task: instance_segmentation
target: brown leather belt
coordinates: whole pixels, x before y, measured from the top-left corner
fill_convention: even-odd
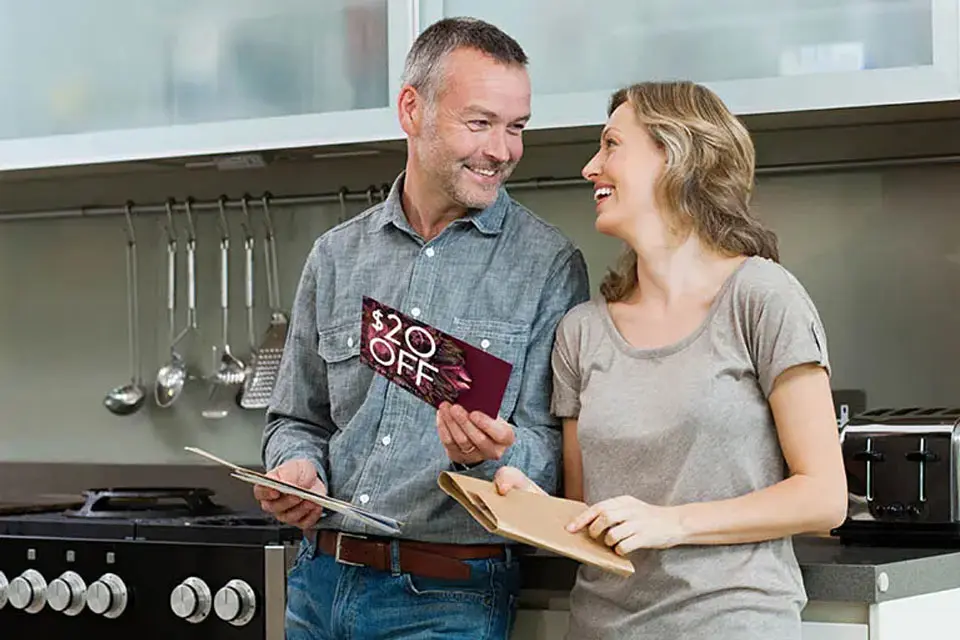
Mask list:
[[[471,578],[470,566],[462,560],[495,558],[504,559],[506,554],[504,545],[457,545],[398,540],[399,568],[401,572],[439,579],[463,580]],[[341,564],[369,567],[388,572],[392,570],[391,555],[391,538],[364,537],[330,530],[320,530],[317,536],[317,548],[323,553],[333,557]]]

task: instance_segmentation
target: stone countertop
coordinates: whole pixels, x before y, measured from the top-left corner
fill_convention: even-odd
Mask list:
[[[848,602],[871,604],[954,588],[960,588],[960,547],[952,549],[934,548],[901,548],[843,545],[838,540],[830,538],[799,537],[794,539],[794,547],[801,569],[809,601]],[[522,556],[523,586],[525,591],[557,594],[569,591],[573,584],[578,564],[570,559],[539,550],[532,554]]]

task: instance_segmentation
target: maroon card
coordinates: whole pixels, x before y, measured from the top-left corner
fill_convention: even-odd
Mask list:
[[[448,334],[404,314],[367,296],[363,297],[360,359],[381,375],[435,407],[444,401],[463,406],[468,411],[478,410],[493,418],[497,417],[512,368],[512,364]]]

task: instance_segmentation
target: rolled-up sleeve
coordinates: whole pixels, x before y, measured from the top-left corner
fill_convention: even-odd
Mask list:
[[[321,246],[319,240],[314,246],[305,264],[298,286],[278,375],[267,412],[267,419],[262,440],[262,459],[266,468],[271,469],[291,459],[305,458],[314,464],[322,481],[329,486],[328,460],[329,442],[336,429],[330,413],[330,405],[325,363],[318,353],[318,335],[316,314],[317,274],[321,266]]]
[[[779,376],[789,368],[803,364],[813,364],[823,367],[829,376],[831,369],[825,332],[820,316],[809,294],[796,278],[785,272],[781,279],[769,288],[755,293],[756,302],[751,306],[753,330],[753,350],[759,383],[765,396],[769,397]]]
[[[581,386],[581,378],[579,364],[579,332],[580,326],[578,320],[569,313],[559,324],[552,355],[553,383],[553,392],[551,409],[553,414],[559,418],[578,418],[581,406],[580,396]]]

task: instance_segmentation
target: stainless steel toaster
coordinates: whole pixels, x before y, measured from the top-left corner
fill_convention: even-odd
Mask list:
[[[960,460],[960,407],[875,408],[855,416],[839,430],[849,494],[847,519],[833,533],[845,541],[887,544],[960,543],[960,517],[958,465]]]

